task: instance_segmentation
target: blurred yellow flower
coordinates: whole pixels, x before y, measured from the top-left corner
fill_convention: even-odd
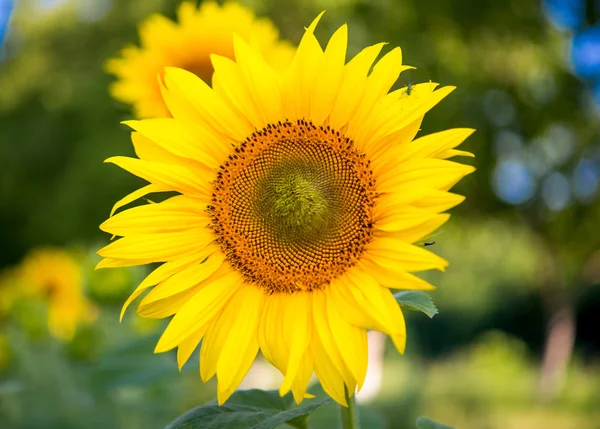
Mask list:
[[[0,273],[0,371],[4,370],[10,363],[11,359],[11,355],[10,342],[6,334],[3,329],[13,306],[18,297],[19,292],[17,278],[17,271],[14,269],[8,269]]]
[[[24,289],[22,294],[39,298],[47,304],[48,312],[48,326],[52,335],[61,340],[66,341],[73,339],[78,324],[93,322],[97,316],[97,308],[84,296],[82,269],[79,263],[74,257],[64,250],[51,248],[40,248],[32,251],[25,257],[20,267],[20,284]]]
[[[107,62],[107,70],[119,79],[110,88],[113,97],[120,101],[133,105],[136,116],[140,118],[166,117],[170,115],[161,95],[159,80],[164,75],[164,66],[174,66],[189,70],[209,84],[213,69],[210,59],[210,54],[216,54],[230,58],[234,58],[233,37],[234,32],[246,41],[257,47],[268,63],[276,68],[280,68],[289,63],[294,51],[293,47],[290,43],[280,40],[277,28],[267,19],[257,19],[251,10],[234,2],[229,2],[222,6],[212,1],[203,2],[199,9],[195,6],[195,2],[185,1],[178,7],[176,23],[156,13],[140,24],[139,28],[141,47],[128,46],[122,50],[119,57],[111,59]]]
[[[142,277],[141,274],[134,273],[132,268],[125,268],[108,271],[93,271],[93,266],[86,267],[86,277],[88,280],[88,290],[90,295],[99,302],[114,302],[121,301],[123,297],[128,295],[132,285]]]
[[[0,323],[7,318],[14,304],[22,292],[21,288],[19,288],[19,271],[13,267],[0,273]]]
[[[444,270],[448,262],[415,244],[447,221],[450,215],[442,213],[465,199],[447,190],[475,168],[446,160],[456,155],[473,155],[455,149],[473,130],[453,129],[415,139],[425,113],[455,89],[431,83],[413,85],[409,95],[405,88],[389,92],[403,70],[401,50],[397,47],[375,62],[384,44],[367,47],[346,64],[347,25],[340,26],[323,50],[313,33],[320,17],[309,26],[288,69],[280,73],[266,62],[257,48],[234,36],[235,60],[213,55],[213,88],[193,74],[179,68],[166,68],[163,94],[173,117],[129,122],[138,159],[117,156],[107,160],[151,183],[118,202],[114,209],[152,192],[174,191],[180,194],[162,202],[134,207],[109,218],[100,229],[122,237],[97,252],[105,258],[97,268],[165,263],[148,275],[125,304],[123,310],[146,289],[154,287],[139,304],[138,314],[151,318],[173,317],[157,345],[156,353],[176,348],[180,368],[202,341],[199,370],[204,381],[217,375],[219,404],[224,403],[242,381],[260,349],[267,360],[284,374],[280,394],[291,390],[296,401],[302,401],[314,370],[325,391],[342,405],[363,384],[367,368],[367,329],[388,333],[400,353],[404,352],[406,337],[404,317],[390,289],[433,289],[432,285],[410,273],[432,269]]]

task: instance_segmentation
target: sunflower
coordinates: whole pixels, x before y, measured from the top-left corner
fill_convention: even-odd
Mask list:
[[[157,76],[163,77],[164,66],[173,66],[185,69],[197,75],[206,82],[210,82],[213,70],[209,55],[213,53],[230,58],[234,57],[233,38],[234,32],[257,48],[270,65],[280,69],[290,61],[294,51],[293,46],[287,42],[279,40],[278,29],[267,19],[257,19],[252,11],[234,2],[228,2],[223,7],[212,1],[205,2],[197,9],[195,2],[187,1],[181,4],[177,11],[177,23],[159,14],[152,15],[142,23],[139,28],[141,47],[128,46],[121,51],[120,56],[109,60],[106,65],[107,71],[115,75],[119,79],[111,87],[110,92],[115,99],[133,105],[137,118],[154,118],[171,116],[161,95]]]
[[[73,256],[64,250],[51,248],[39,248],[32,251],[25,257],[20,267],[20,284],[25,288],[22,292],[24,296],[31,296],[39,298],[46,303],[48,310],[48,327],[51,334],[60,340],[67,341],[72,339],[79,324],[94,321],[97,315],[97,308],[84,296],[82,270]]]
[[[3,321],[9,317],[9,314],[22,292],[22,291],[19,287],[19,270],[11,266],[10,268],[0,272],[0,326]]]
[[[412,272],[446,268],[447,262],[416,243],[443,224],[450,215],[442,213],[465,199],[447,190],[475,168],[446,160],[455,155],[471,155],[455,149],[474,130],[454,129],[414,139],[425,113],[455,89],[430,83],[414,85],[409,96],[404,88],[388,92],[404,69],[400,48],[393,49],[374,64],[384,44],[367,47],[346,64],[347,25],[338,28],[323,51],[313,33],[320,16],[307,29],[288,69],[277,73],[242,37],[234,37],[235,60],[216,55],[211,57],[214,66],[213,89],[187,70],[166,68],[163,93],[172,118],[131,121],[132,139],[138,158],[114,157],[106,160],[150,182],[117,203],[113,211],[149,193],[171,191],[178,193],[162,202],[138,206],[116,214],[103,223],[100,229],[121,237],[98,252],[105,258],[98,267],[116,267],[162,262],[135,290],[122,309],[150,287],[137,310],[142,317],[163,318],[173,316],[155,348],[156,353],[176,349],[180,368],[201,342],[200,373],[203,381],[218,377],[218,402],[222,405],[237,387],[259,352],[284,375],[280,393],[292,392],[297,403],[303,399],[313,371],[329,395],[345,406],[345,389],[351,394],[363,384],[367,367],[367,329],[378,330],[390,336],[400,354],[404,352],[406,336],[404,317],[389,288],[427,290],[434,288]]]

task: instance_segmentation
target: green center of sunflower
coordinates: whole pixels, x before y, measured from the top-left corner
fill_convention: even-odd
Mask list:
[[[318,171],[313,171],[305,165],[296,163],[282,165],[270,172],[259,186],[257,208],[261,215],[280,236],[284,236],[290,241],[301,241],[306,240],[323,231],[332,215],[331,198],[332,191],[327,181],[321,178]]]
[[[327,127],[317,127],[305,121],[273,124],[255,133],[242,143],[220,168],[215,181],[212,202],[209,208],[212,218],[211,226],[217,236],[217,240],[232,266],[240,270],[248,281],[260,285],[269,293],[319,289],[323,287],[358,261],[365,245],[372,237],[372,210],[375,196],[373,175],[364,156],[355,149],[352,141]]]

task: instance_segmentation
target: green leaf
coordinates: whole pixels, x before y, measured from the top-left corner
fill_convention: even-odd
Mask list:
[[[269,409],[279,411],[284,411],[292,408],[294,403],[292,395],[280,396],[277,391],[265,391],[258,389],[252,389],[248,390],[243,390],[235,392],[227,402],[227,405],[235,404],[252,406],[265,409]]]
[[[417,429],[452,429],[451,427],[441,423],[432,420],[426,417],[418,417],[415,424]]]
[[[425,313],[428,317],[432,318],[438,313],[437,309],[429,295],[421,291],[407,291],[394,294],[396,301],[404,308]]]
[[[286,423],[291,426],[300,429],[306,428],[305,418],[319,407],[330,402],[330,399],[319,401],[304,401],[302,406],[294,407],[291,393],[282,398],[276,391],[247,390],[235,392],[223,407],[213,403],[195,408],[182,415],[166,427],[166,429],[234,429],[238,428],[251,429],[273,429]]]

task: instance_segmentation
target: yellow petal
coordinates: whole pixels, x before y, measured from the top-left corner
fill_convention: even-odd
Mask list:
[[[189,101],[200,113],[199,117],[208,128],[212,128],[216,133],[225,135],[236,141],[243,141],[252,131],[252,126],[246,119],[226,104],[219,95],[203,81],[192,73],[182,69],[170,67],[166,67],[164,80],[167,87],[168,91],[177,93],[179,97],[186,97]],[[215,74],[213,78],[217,77],[217,71],[215,67]]]
[[[243,280],[238,272],[232,271],[213,282],[207,281],[193,297],[189,299],[173,318],[165,330],[156,347],[156,352],[161,352],[169,350],[175,347],[189,335],[189,332],[200,328],[219,312],[227,302],[242,286]]]
[[[146,318],[159,319],[169,317],[175,314],[202,289],[202,285],[195,285],[195,286],[187,289],[177,294],[172,295],[164,299],[150,302],[143,300],[140,303],[137,310],[138,315]],[[164,351],[162,350],[155,350],[156,353]]]
[[[235,319],[222,314],[227,306],[225,305],[223,309],[218,313],[208,325],[207,331],[204,337],[200,352],[200,375],[203,382],[209,381],[217,372],[217,363],[223,347],[227,339],[231,327],[235,321]]]
[[[443,191],[431,191],[428,193],[428,197],[414,202],[415,207],[424,208],[437,212],[442,212],[450,209],[458,205],[464,201],[465,197],[461,195]]]
[[[301,364],[302,358],[304,356],[309,345],[312,332],[311,296],[311,292],[297,292],[292,295],[282,294],[284,308],[279,312],[285,317],[278,323],[281,323],[285,347],[289,350],[289,354],[285,372],[285,376],[280,388],[279,392],[281,396],[285,395],[291,388],[295,380]]]
[[[474,129],[452,129],[427,135],[414,140],[411,144],[404,147],[405,151],[404,156],[407,158],[438,158],[449,150],[453,149],[459,145],[475,131]]]
[[[455,87],[447,86],[418,98],[412,103],[407,103],[403,97],[394,100],[393,105],[387,105],[383,104],[369,112],[370,117],[364,120],[370,126],[364,126],[361,131],[356,137],[356,141],[365,141],[364,147],[369,147],[371,143],[387,135],[391,134],[417,121],[455,89]]]
[[[159,192],[166,190],[154,184],[149,184],[131,193],[117,202],[112,208],[109,216],[113,216],[114,213],[120,208],[150,193]]]
[[[367,79],[365,91],[358,108],[353,118],[351,119],[347,134],[351,138],[355,139],[357,133],[364,125],[364,121],[371,113],[375,105],[387,94],[389,90],[398,78],[402,70],[408,67],[402,67],[402,55],[400,47],[396,47],[381,58],[375,65],[372,72]]]
[[[382,286],[394,289],[419,290],[432,290],[436,288],[426,281],[406,271],[402,266],[396,265],[383,266],[377,263],[379,261],[375,258],[371,259],[367,255],[359,261],[357,265],[362,270],[369,273]]]
[[[120,318],[121,322],[129,305],[148,288],[157,284],[168,278],[180,270],[196,263],[200,262],[209,254],[216,250],[216,247],[208,246],[200,252],[184,258],[180,258],[173,261],[164,263],[149,274],[128,298],[121,309]]]
[[[371,168],[376,178],[384,171],[397,165],[403,154],[398,154],[405,146],[411,143],[419,131],[422,123],[423,116],[408,125],[392,133],[386,135],[378,139],[371,139],[367,140],[366,145],[363,149],[365,153],[369,153],[369,158],[371,161]]]
[[[334,129],[340,129],[347,124],[354,114],[362,98],[366,86],[368,73],[373,63],[384,45],[384,43],[380,43],[366,48],[357,54],[345,67],[343,72],[342,81],[333,107],[330,116],[330,126]]]
[[[384,314],[377,310],[377,306],[370,303],[370,299],[377,299],[377,296],[373,297],[373,295],[365,296],[360,288],[355,287],[351,279],[346,275],[342,275],[331,282],[330,287],[334,302],[340,312],[346,319],[350,323],[358,327],[384,332],[388,331],[387,327],[388,319]],[[374,280],[370,279],[377,286]]]
[[[105,258],[96,265],[95,269],[109,268],[113,268],[128,267],[148,264],[154,262],[152,259],[132,260],[125,260],[109,258]]]
[[[244,130],[251,132],[252,128],[248,121],[243,125],[241,129],[235,132],[226,134],[221,133],[209,124],[206,123],[206,119],[198,109],[194,105],[187,94],[182,92],[177,89],[173,90],[168,90],[159,78],[159,84],[164,101],[172,115],[176,119],[184,123],[191,129],[203,148],[213,154],[213,156],[222,156],[224,150],[229,150],[232,144],[240,141],[233,136],[241,137],[241,131]],[[237,113],[239,121],[243,123],[245,119],[241,114]]]
[[[384,238],[375,237],[372,241],[365,246],[365,251],[364,256],[372,260],[376,260],[377,264],[385,267],[396,266],[410,272],[421,271],[432,269],[438,269],[443,271],[448,264],[444,259],[427,250],[417,246],[412,245],[397,239],[388,237]]]
[[[165,34],[172,35],[176,27],[174,22],[162,15],[155,13],[148,18],[140,25],[139,30],[140,41],[142,46],[148,47],[157,45],[160,46],[165,42],[163,37]]]
[[[259,348],[257,336],[258,325],[264,300],[264,292],[261,288],[251,285],[246,285],[232,298],[223,312],[222,317],[229,317],[235,320],[231,326],[228,335],[217,362],[218,399],[220,405],[236,390],[255,358]]]
[[[383,289],[382,294],[388,311],[397,327],[395,335],[391,337],[394,344],[399,353],[403,354],[406,346],[406,329],[405,320],[401,309],[390,290],[386,289]]]
[[[240,141],[245,140],[256,128],[260,129],[266,125],[257,105],[247,88],[238,66],[235,62],[228,58],[217,55],[211,55],[211,59],[215,72],[212,80],[214,91],[229,105],[231,110],[234,110],[244,117],[244,121],[251,124],[252,128]]]
[[[217,389],[217,396],[219,405],[223,405],[225,402],[237,388],[247,373],[255,359],[259,349],[259,346],[255,336],[251,340],[249,346],[242,352],[238,354],[237,359],[238,362],[236,367],[232,370],[232,380],[229,385],[223,385],[219,377]]]
[[[315,82],[315,87],[311,101],[311,114],[310,119],[315,125],[320,126],[330,114],[338,94],[342,79],[344,69],[348,35],[348,29],[345,23],[332,36],[326,48],[319,67],[319,74],[320,78]]]
[[[283,93],[282,91],[284,113],[285,117],[293,121],[300,119],[311,117],[310,112],[310,101],[318,75],[317,75],[323,52],[314,34],[315,29],[324,12],[322,12],[311,24],[306,30],[300,42],[295,54],[284,78]]]
[[[198,163],[187,160],[168,151],[144,135],[138,132],[131,132],[131,138],[135,152],[138,158],[146,161],[150,161],[176,165],[181,164],[185,164],[190,165],[194,168],[199,167]],[[124,125],[130,125],[133,121],[124,121]]]
[[[208,202],[212,191],[206,177],[200,176],[192,170],[181,165],[164,164],[157,162],[140,160],[138,159],[118,156],[107,159],[105,162],[110,162],[139,177],[153,183],[163,189],[177,191],[182,193],[202,200]]]
[[[366,375],[368,355],[367,350],[367,337],[366,330],[350,324],[339,312],[335,302],[335,297],[329,289],[326,293],[327,297],[327,315],[333,338],[344,362],[356,381],[359,389],[362,387]]]
[[[474,158],[476,156],[470,152],[452,149],[450,149],[440,153],[437,157],[440,159],[447,159],[456,156],[461,156]]]
[[[346,286],[351,295],[344,293],[343,288],[337,291],[340,298],[335,304],[343,306],[350,304],[358,304],[363,313],[362,315],[357,315],[357,310],[347,313],[342,310],[342,314],[352,323],[355,317],[359,316],[359,321],[370,323],[362,327],[379,330],[389,335],[399,351],[403,352],[406,339],[406,328],[403,316],[398,305],[394,308],[389,306],[389,298],[393,297],[388,289],[379,286],[377,282],[370,272],[366,272],[358,266],[347,274],[349,282]]]
[[[208,141],[206,137],[211,135],[197,135],[194,129],[182,121],[171,118],[159,118],[137,121],[126,121],[124,124],[135,130],[141,135],[154,142],[168,152],[180,157],[199,162],[208,167],[213,169],[218,167],[229,154],[230,146],[228,148],[225,142],[215,139]],[[163,158],[162,162],[166,162]]]
[[[374,218],[383,216],[387,213],[403,210],[408,206],[427,210],[434,213],[439,213],[448,210],[464,201],[465,197],[460,195],[434,189],[423,190],[421,189],[415,189],[402,193],[395,192],[379,195],[374,208]]]
[[[408,227],[406,226],[392,230],[387,230],[381,233],[376,233],[376,237],[389,237],[403,241],[407,243],[414,243],[428,236],[442,226],[450,218],[450,214],[437,214],[423,220],[423,221],[416,225]]]
[[[403,116],[405,103],[402,98],[403,89],[387,93],[373,108],[364,119],[363,123],[354,138],[357,147],[369,154],[373,161],[378,162],[388,161],[403,145],[412,141],[420,129],[423,116],[418,116],[398,129],[394,126],[398,124],[399,116]],[[437,85],[432,83],[428,87],[427,98]],[[403,66],[401,70],[408,68]],[[391,110],[395,114],[390,114]]]
[[[341,375],[346,384],[355,386],[357,382],[354,376],[345,363],[342,357],[334,337],[336,333],[331,331],[327,311],[327,295],[322,291],[313,291],[313,303],[314,333],[313,337],[317,336],[319,339],[318,341],[322,346],[330,360],[336,369],[336,372]]]
[[[209,256],[206,262],[199,264],[193,265],[180,271],[159,284],[152,289],[149,294],[145,296],[143,300],[139,305],[142,306],[164,299],[185,291],[192,287],[197,286],[201,281],[205,280],[217,270],[220,268],[224,258],[222,253],[218,252]]]
[[[250,48],[244,40],[234,33],[233,37],[234,41],[234,47],[236,60],[240,74],[248,91],[249,96],[254,99],[254,105],[259,109],[262,124],[260,124],[261,128],[270,123],[275,123],[283,118],[282,100],[279,75],[268,65],[258,52]]]
[[[314,397],[314,396],[306,393],[307,388],[313,373],[313,356],[309,346],[306,351],[304,356],[301,360],[296,376],[292,386],[292,392],[296,403],[300,404],[303,399],[309,397]]]
[[[426,189],[430,188],[442,190],[447,190],[468,174],[472,173],[475,169],[471,166],[456,163],[451,161],[435,159],[414,159],[398,164],[396,168],[391,169],[380,175],[376,184],[378,192],[395,192],[400,193],[408,189],[417,187]]]
[[[333,296],[334,303],[347,320],[352,324],[359,327],[381,331],[389,334],[395,332],[395,325],[386,310],[385,304],[381,296],[381,287],[371,275],[354,267],[345,274],[331,282],[331,292]]]
[[[183,367],[199,344],[206,331],[207,326],[205,325],[187,338],[179,344],[177,351],[177,357],[178,367],[180,371]]]
[[[380,210],[374,211],[373,220],[374,218],[374,228],[383,231],[398,231],[413,228],[425,222],[430,220],[436,216],[435,212],[406,205],[397,207],[392,210],[388,210],[384,211]]]
[[[132,234],[140,234],[172,232],[208,226],[210,222],[210,218],[206,211],[206,205],[201,204],[198,200],[181,195],[173,197],[158,204],[149,204],[131,208],[112,217],[99,226],[101,230],[120,236]]]
[[[449,214],[437,214],[437,212],[446,209],[447,203],[440,206],[432,205],[431,209],[426,209],[409,205],[400,205],[391,209],[385,210],[378,210],[374,216],[374,221],[375,237],[391,237],[399,239],[407,243],[413,243],[430,234],[446,222],[450,216]]]
[[[459,144],[475,130],[468,129],[456,129],[428,135],[412,141],[418,130],[414,128],[414,123],[371,143],[367,150],[370,154],[371,164],[372,170],[376,176],[400,163],[410,159],[423,158],[430,158],[445,159],[455,156],[467,156],[474,157],[470,153],[451,149]],[[406,133],[410,128],[413,128],[413,133]],[[419,126],[422,118],[418,121]],[[397,136],[405,137],[400,139]]]
[[[163,262],[172,260],[190,255],[201,250],[213,241],[214,237],[211,231],[205,228],[195,228],[184,231],[153,234],[146,234],[130,235],[119,239],[111,243],[98,251],[99,255],[106,258],[111,258],[127,260],[149,260],[155,262]]]
[[[197,11],[196,4],[191,1],[184,1],[180,3],[176,11],[177,21],[181,27],[185,27],[188,25],[192,25],[197,17]],[[206,6],[203,3],[202,6]],[[207,4],[210,2],[206,2]]]
[[[286,300],[289,298],[283,294],[275,293],[265,297],[265,301],[263,311],[259,325],[258,339],[261,350],[266,359],[283,374],[286,373],[289,360],[289,349],[286,347],[284,338],[284,326],[281,322],[285,317],[285,310],[287,309]]]
[[[177,294],[197,285],[206,279],[221,267],[224,260],[224,255],[219,251],[207,256],[206,261],[191,266],[183,269],[176,273],[153,288],[151,292],[145,297],[141,304],[144,305],[160,300],[164,299]]]
[[[330,358],[330,356],[321,343],[318,336],[314,336],[312,343],[314,370],[324,391],[337,402],[347,407],[347,403],[345,397],[344,385],[349,383],[349,381],[344,379],[340,374]]]

